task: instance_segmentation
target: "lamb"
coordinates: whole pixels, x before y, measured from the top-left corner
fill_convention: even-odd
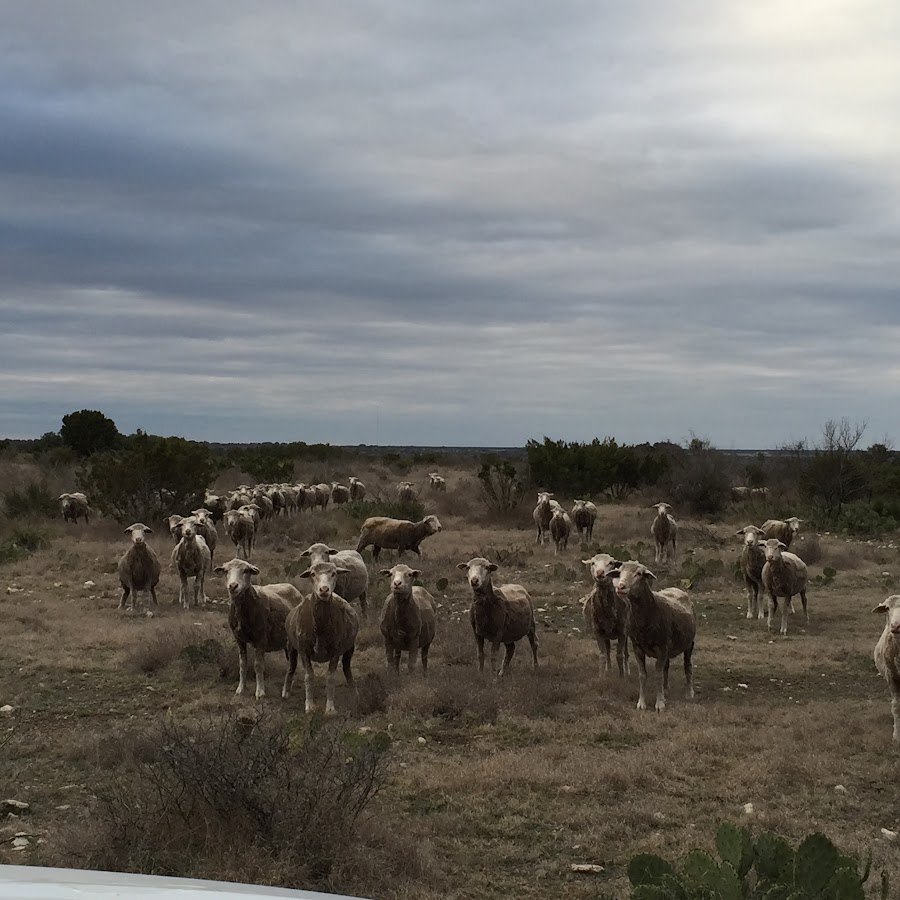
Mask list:
[[[556,556],[561,550],[565,551],[572,531],[572,521],[568,514],[562,508],[554,510],[550,523],[550,531],[555,547],[554,552]]]
[[[668,513],[672,506],[666,503],[659,503],[651,506],[657,510],[657,514],[651,526],[651,533],[655,542],[655,563],[664,564],[668,558],[668,545],[671,544],[671,553],[674,561],[677,547],[677,524],[675,518]]]
[[[646,709],[645,686],[647,678],[646,656],[656,659],[657,695],[655,707],[658,713],[665,709],[665,693],[667,686],[670,660],[683,653],[687,699],[694,697],[692,659],[696,634],[696,618],[691,604],[685,592],[677,589],[653,592],[650,583],[656,576],[639,562],[628,561],[620,567],[616,589],[617,595],[628,599],[630,606],[628,632],[639,667],[639,696],[637,707],[640,711]]]
[[[762,573],[765,562],[765,552],[759,542],[759,536],[764,532],[754,526],[749,525],[736,532],[736,536],[742,536],[744,540],[740,561],[740,566],[747,590],[747,619],[757,618],[761,620],[765,617],[765,594],[762,584]]]
[[[873,609],[874,613],[888,613],[884,629],[874,649],[873,657],[877,670],[887,681],[891,694],[891,709],[893,721],[892,741],[900,746],[900,595],[891,595]]]
[[[416,494],[413,482],[403,481],[398,486],[397,493],[399,502],[411,502],[416,500]]]
[[[289,662],[285,624],[289,611],[303,600],[302,594],[292,584],[284,583],[260,586],[252,584],[252,577],[259,575],[260,570],[248,562],[235,558],[214,569],[215,574],[226,576],[226,588],[230,599],[229,624],[238,648],[239,658],[239,680],[235,695],[244,694],[247,668],[247,646],[252,646],[254,653],[254,667],[256,678],[256,700],[265,697],[265,653],[282,651]],[[281,695],[287,698],[288,686],[287,677]]]
[[[193,605],[196,606],[207,600],[204,590],[205,577],[210,568],[211,556],[205,540],[198,532],[198,523],[192,516],[182,520],[182,538],[172,552],[172,564],[180,578],[181,583],[178,600],[185,609],[191,609],[191,604],[188,585],[188,578],[194,577],[193,598]]]
[[[554,509],[561,508],[559,503],[553,498],[553,494],[545,491],[539,491],[537,504],[533,512],[533,520],[537,528],[537,533],[536,544],[538,541],[543,545],[545,541],[545,535],[549,530],[550,522]]]
[[[761,530],[767,539],[776,538],[785,545],[785,549],[788,549],[793,539],[799,531],[799,526],[805,521],[795,517],[790,517],[785,520],[768,520],[761,525]]]
[[[485,639],[491,643],[491,671],[495,670],[497,657],[501,643],[505,645],[505,656],[497,673],[498,677],[504,677],[510,665],[515,651],[515,642],[526,636],[531,646],[534,670],[538,667],[538,642],[536,637],[534,613],[531,600],[525,588],[518,584],[505,584],[495,588],[492,584],[492,573],[498,570],[498,566],[484,558],[477,557],[458,564],[457,568],[467,572],[467,579],[474,595],[470,611],[470,620],[477,645],[479,673],[483,675],[485,659],[484,648]]]
[[[579,538],[582,542],[588,542],[592,540],[593,530],[598,513],[597,507],[593,502],[584,500],[575,500],[572,511],[571,516],[575,526],[578,530]]]
[[[332,482],[331,489],[331,498],[335,506],[342,505],[350,500],[350,488],[337,482]]]
[[[305,676],[305,711],[310,714],[314,709],[314,683],[313,662],[328,662],[329,668],[326,680],[326,715],[334,714],[336,710],[334,700],[336,667],[341,660],[346,681],[359,699],[351,670],[351,662],[359,627],[359,619],[353,607],[334,592],[335,581],[343,570],[330,562],[313,564],[298,577],[311,579],[313,591],[300,605],[292,609],[286,620],[289,666],[283,696],[287,697],[291,686],[299,657],[303,665]]]
[[[611,640],[615,639],[617,643],[617,662],[620,678],[630,672],[628,646],[629,603],[627,599],[617,594],[612,579],[617,576],[622,564],[607,554],[597,554],[589,559],[582,560],[583,564],[589,566],[593,582],[593,590],[582,599],[582,609],[588,633],[594,635],[603,665],[601,670],[604,674],[611,670]]]
[[[371,517],[366,519],[362,526],[356,550],[360,552],[371,544],[373,557],[376,561],[382,549],[395,549],[400,556],[404,551],[411,550],[421,557],[419,546],[424,539],[441,531],[443,526],[435,515],[428,515],[421,521],[415,522],[384,517]]]
[[[359,553],[353,550],[336,550],[322,543],[315,543],[301,553],[301,558],[310,558],[310,566],[325,562],[332,562],[344,571],[339,574],[334,589],[338,595],[350,603],[359,598],[363,621],[368,620],[367,610],[368,570],[364,561]]]
[[[253,544],[255,539],[256,525],[252,515],[249,511],[245,513],[240,510],[229,510],[225,517],[225,531],[236,547],[236,557],[251,560]]]
[[[88,499],[84,493],[78,492],[60,494],[58,499],[60,502],[61,512],[66,523],[72,521],[77,525],[79,517],[84,518],[86,523],[89,524],[89,517],[90,511]]]
[[[211,566],[214,559],[218,538],[217,530],[210,510],[203,508],[192,511],[191,515],[197,519],[198,525],[198,532],[204,539],[209,547],[211,558]]]
[[[421,575],[420,570],[410,568],[402,563],[391,568],[379,570],[381,574],[389,576],[391,580],[390,592],[385,600],[380,620],[380,628],[383,635],[387,667],[399,675],[401,652],[408,652],[408,673],[414,673],[416,653],[420,652],[423,675],[427,674],[428,653],[435,634],[436,622],[433,598],[425,588],[413,585],[413,580]]]
[[[351,476],[349,480],[350,499],[354,501],[360,500],[364,500],[366,495],[366,487],[364,483],[354,476]]]
[[[152,533],[152,529],[141,523],[134,523],[123,531],[131,536],[132,545],[119,561],[118,574],[123,593],[118,608],[123,609],[130,597],[129,607],[133,612],[137,593],[149,592],[154,606],[158,606],[156,591],[161,572],[161,566],[157,553],[145,542],[145,535]]]
[[[446,492],[447,487],[446,485],[446,481],[442,476],[437,473],[429,473],[430,486],[434,491],[441,492]]]
[[[331,497],[331,488],[330,484],[320,483],[313,486],[315,493],[315,498],[314,505],[322,508],[323,511],[327,509],[328,503]]]
[[[768,607],[767,628],[771,630],[773,616],[778,607],[778,597],[784,597],[785,601],[782,610],[780,634],[787,635],[787,614],[789,609],[793,612],[792,597],[799,593],[802,603],[807,625],[809,621],[806,590],[808,575],[807,566],[799,557],[786,551],[786,545],[776,538],[770,538],[765,541],[764,550],[766,561],[762,571],[762,584],[771,601]]]

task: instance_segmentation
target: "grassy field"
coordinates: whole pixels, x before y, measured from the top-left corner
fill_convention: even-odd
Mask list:
[[[869,611],[900,583],[897,551],[880,543],[849,543],[840,537],[808,535],[794,548],[809,559],[813,578],[829,566],[838,571],[831,583],[809,588],[811,624],[793,615],[788,636],[769,635],[763,623],[745,620],[744,591],[731,572],[740,551],[735,529],[760,517],[736,511],[731,521],[710,525],[681,519],[680,568],[658,571],[660,588],[693,576],[692,596],[699,623],[694,663],[697,699],[684,701],[681,664],[673,665],[670,704],[663,714],[636,711],[636,669],[625,681],[599,673],[597,646],[584,635],[580,599],[588,590],[581,560],[599,548],[631,548],[652,564],[648,532],[653,511],[637,505],[602,506],[591,549],[574,544],[562,555],[535,544],[528,504],[515,527],[492,525],[478,509],[474,486],[455,475],[448,495],[425,500],[441,517],[445,530],[424,543],[423,582],[440,604],[430,677],[388,679],[376,620],[364,627],[354,663],[361,690],[358,709],[341,683],[337,703],[355,725],[390,730],[397,763],[363,835],[364,853],[333,873],[325,886],[379,898],[587,898],[625,890],[624,866],[634,853],[653,850],[671,858],[693,847],[711,848],[716,824],[726,818],[796,838],[821,829],[847,852],[874,851],[876,867],[897,863],[896,846],[882,842],[880,830],[900,825],[887,687],[875,672],[871,654],[884,622]],[[160,589],[161,606],[152,618],[120,614],[115,562],[128,545],[119,525],[101,520],[88,526],[51,525],[49,547],[0,568],[0,703],[16,707],[13,717],[0,721],[2,795],[31,803],[30,817],[0,824],[0,862],[80,865],[70,837],[89,824],[93,787],[127,762],[132,737],[163,715],[187,718],[257,706],[253,698],[235,698],[236,656],[227,627],[224,585],[212,578],[206,591],[215,602],[190,613],[174,608],[177,579],[165,568]],[[527,586],[538,611],[541,668],[533,674],[524,651],[517,654],[507,683],[478,679],[468,618],[469,592],[456,564],[478,554],[500,563],[498,578]],[[341,513],[328,511],[268,526],[254,558],[264,583],[285,580],[285,568],[315,538],[351,547],[356,529]],[[267,706],[280,708],[284,660],[269,655]],[[14,852],[7,838],[24,829],[35,837],[26,852]],[[302,682],[299,678],[287,708],[302,715]],[[603,874],[573,874],[572,863],[600,864]],[[172,545],[158,532],[151,542],[166,557]],[[373,575],[379,608],[387,579]],[[231,557],[223,535],[217,561]],[[324,702],[324,678],[317,678],[317,696]],[[221,647],[211,656],[189,648]]]

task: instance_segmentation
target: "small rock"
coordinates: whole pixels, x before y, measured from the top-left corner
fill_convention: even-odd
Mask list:
[[[885,571],[881,573],[882,577],[891,577],[891,573],[886,571]]]
[[[839,785],[835,785],[834,790],[836,793],[840,793],[844,794],[847,793],[847,789],[841,784],[837,784]]]
[[[540,613],[546,613],[547,609],[543,607],[542,607],[535,609],[535,612]]]
[[[742,809],[744,814],[749,816],[754,814],[755,810],[753,803],[748,802],[744,804]]]
[[[152,618],[154,617],[154,613],[150,610],[146,610],[145,613],[145,617],[148,618]]]
[[[0,816],[15,815],[21,815],[27,813],[31,805],[26,802],[13,799],[0,800]]]
[[[14,850],[22,851],[26,849],[30,844],[29,838],[22,836],[24,837],[15,837],[12,842],[12,846]]]
[[[661,812],[656,812],[653,814],[653,818],[658,821],[664,821],[665,819],[665,815]]]
[[[88,588],[89,589],[95,587],[95,582],[91,580],[89,580],[84,582],[84,588]]]
[[[881,833],[884,838],[889,841],[896,841],[898,838],[898,832],[893,831],[885,828],[881,828]]]
[[[743,689],[749,689],[749,685],[745,683],[739,683],[738,682],[737,687]]]
[[[61,811],[65,811],[71,809],[71,805],[69,804],[62,804],[64,805],[59,805],[55,807],[56,810]]]
[[[14,586],[7,586],[7,594],[13,594],[18,593],[23,591],[24,589],[19,588]]]
[[[560,789],[563,793],[569,794],[574,793],[576,789],[573,785],[568,785],[563,785]]]
[[[727,639],[732,641],[736,641],[737,640],[737,636],[731,635],[727,635]]]
[[[420,736],[420,737],[417,738],[417,742],[421,745],[425,745],[426,743],[426,738]]]
[[[358,730],[358,734],[362,735],[366,735],[374,733],[374,728],[367,726],[361,726]]]
[[[587,874],[599,874],[605,871],[604,867],[596,864],[577,864],[573,863],[571,866],[571,870],[576,873]]]
[[[54,582],[54,584],[53,586],[57,588],[60,588],[64,585],[60,582]]]

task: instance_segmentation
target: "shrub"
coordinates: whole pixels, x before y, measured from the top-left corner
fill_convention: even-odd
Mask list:
[[[367,517],[380,516],[413,521],[418,521],[425,517],[425,508],[421,501],[417,500],[407,501],[395,501],[379,499],[353,501],[341,507],[342,512],[353,521],[360,525]]]
[[[127,762],[122,771],[97,786],[91,828],[70,835],[68,848],[87,868],[220,879],[301,887],[324,886],[336,862],[354,848],[357,822],[387,779],[390,740],[384,732],[364,736],[318,717],[290,722],[271,714],[234,713],[189,723],[165,719],[148,734],[146,759]]]
[[[72,450],[76,456],[83,458],[98,452],[113,450],[120,445],[122,438],[114,422],[100,411],[87,409],[70,413],[63,417],[59,435],[64,445]]]
[[[484,462],[477,476],[480,484],[480,499],[487,510],[501,516],[507,516],[517,511],[524,497],[525,485],[514,465],[507,461]]]
[[[177,661],[182,661],[188,669],[194,670],[203,665],[212,665],[222,678],[230,672],[230,655],[237,656],[233,643],[225,641],[211,629],[185,625],[174,626],[168,623],[162,623],[147,634],[131,648],[122,665],[126,670],[150,676],[156,674]]]
[[[13,531],[9,538],[0,545],[0,564],[16,562],[26,558],[36,551],[49,545],[49,539],[43,530],[35,528],[18,528]]]
[[[3,501],[7,516],[12,519],[29,517],[46,518],[56,517],[60,511],[59,502],[53,495],[46,483],[33,481],[19,488],[13,488],[3,493]]]

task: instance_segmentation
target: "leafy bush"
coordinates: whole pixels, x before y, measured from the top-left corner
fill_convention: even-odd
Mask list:
[[[716,842],[719,860],[702,850],[691,850],[678,867],[653,854],[639,854],[629,862],[628,875],[633,888],[631,897],[635,900],[764,900],[865,900],[864,886],[870,875],[871,856],[862,864],[854,857],[841,853],[826,836],[820,833],[810,834],[795,851],[782,837],[766,832],[754,839],[748,830],[724,822],[717,831]],[[881,873],[881,897],[886,900],[889,892],[889,879],[886,872]]]
[[[283,453],[261,448],[251,448],[232,454],[230,458],[232,463],[243,471],[249,473],[258,483],[279,483],[292,481],[294,476],[294,458]]]
[[[714,448],[708,441],[694,437],[691,441],[687,450],[680,455],[672,467],[665,485],[669,501],[679,509],[694,515],[716,515],[726,508],[731,496],[731,478],[727,468],[725,456]]]
[[[189,723],[165,719],[146,737],[144,755],[98,786],[91,828],[73,832],[71,850],[87,868],[144,873],[170,874],[310,888],[324,885],[336,863],[354,847],[358,821],[382,786],[388,774],[390,738],[384,733],[361,735],[338,723],[326,723],[320,716],[290,722],[270,714],[236,713]]]
[[[113,420],[109,418],[99,411],[86,409],[70,413],[63,417],[59,435],[64,445],[72,450],[76,456],[84,458],[98,452],[113,450],[121,444],[122,438]]]
[[[19,488],[13,488],[3,493],[3,502],[7,516],[12,519],[29,517],[46,518],[56,517],[60,511],[59,503],[45,482],[31,482]]]
[[[843,505],[837,524],[838,529],[855,536],[873,536],[877,537],[896,530],[900,524],[900,511],[895,504],[889,504],[882,500],[873,502],[862,500],[848,502]]]
[[[379,499],[353,501],[342,506],[341,510],[352,520],[360,524],[367,518],[375,516],[380,516],[413,521],[418,521],[425,517],[425,507],[419,500],[405,501],[395,501]]]
[[[509,515],[517,510],[524,496],[525,485],[514,465],[507,461],[484,462],[478,474],[481,501],[488,510],[499,515]]]
[[[18,528],[12,532],[9,538],[0,545],[0,564],[16,562],[26,558],[36,551],[49,545],[50,541],[47,535],[43,530],[35,528]]]

